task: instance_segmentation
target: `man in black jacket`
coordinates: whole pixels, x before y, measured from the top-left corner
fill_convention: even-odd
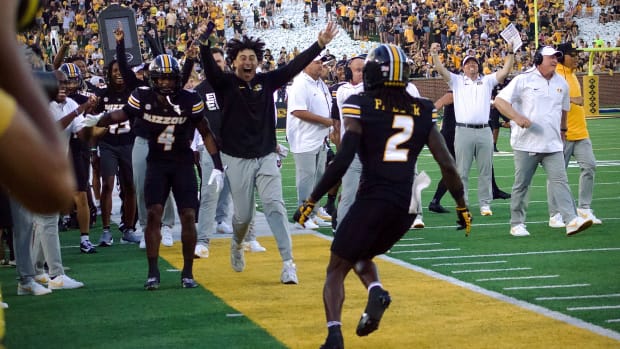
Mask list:
[[[223,72],[214,60],[207,45],[201,45],[201,56],[207,79],[216,92],[222,111],[221,137],[222,145],[222,158],[227,168],[226,175],[230,185],[234,208],[233,225],[234,236],[231,242],[231,263],[234,270],[238,272],[244,271],[245,263],[242,241],[246,235],[255,210],[254,199],[255,186],[263,204],[266,218],[275,238],[284,264],[281,275],[281,282],[285,284],[297,284],[296,266],[293,262],[291,237],[288,228],[288,219],[282,195],[281,175],[277,165],[276,119],[273,95],[275,91],[303,70],[325,47],[338,34],[338,26],[330,21],[324,30],[319,33],[318,41],[284,66],[267,73],[256,73],[256,69],[262,60],[265,44],[259,39],[249,38],[245,36],[241,39],[232,39],[227,46],[227,55],[233,62],[233,73]]]

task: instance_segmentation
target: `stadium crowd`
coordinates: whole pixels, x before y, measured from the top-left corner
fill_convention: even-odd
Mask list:
[[[429,49],[431,42],[441,43],[441,58],[449,70],[460,70],[463,57],[470,53],[480,60],[485,73],[500,70],[507,47],[499,33],[512,22],[520,32],[524,46],[516,53],[514,71],[522,71],[530,66],[535,49],[533,2],[522,0],[497,0],[477,2],[467,1],[420,1],[400,2],[384,0],[373,1],[345,0],[305,1],[303,24],[309,25],[333,18],[353,39],[365,41],[372,40],[399,45],[406,51],[411,61],[411,77],[433,77],[438,75],[433,69]],[[46,63],[51,64],[63,43],[68,44],[67,57],[86,57],[89,72],[96,76],[104,76],[102,46],[97,16],[109,3],[119,3],[135,10],[141,49],[145,61],[152,59],[152,49],[147,38],[149,34],[157,39],[163,50],[181,59],[195,37],[195,31],[201,21],[208,20],[215,24],[215,32],[220,45],[224,46],[227,40],[246,33],[248,27],[263,29],[273,28],[294,30],[293,21],[275,24],[274,19],[283,9],[298,2],[284,3],[280,0],[260,1],[256,4],[252,3],[186,0],[122,1],[94,0],[70,0],[66,1],[53,1],[37,15],[35,28],[19,35],[19,40],[29,45],[42,55]],[[601,0],[596,3],[592,0],[569,1],[567,7],[563,0],[539,1],[539,26],[538,41],[540,45],[557,45],[572,40],[579,47],[620,47],[620,35],[614,42],[580,36],[576,18],[598,15],[601,24],[620,20],[620,2],[616,0]],[[593,69],[595,73],[620,71],[620,54],[616,52],[596,53]],[[280,54],[266,53],[265,61],[271,69],[280,66],[299,53],[297,47],[287,47],[285,43],[266,43],[270,46],[283,44]],[[578,72],[586,72],[589,53],[579,52]],[[251,17],[244,18],[242,8],[250,6]]]

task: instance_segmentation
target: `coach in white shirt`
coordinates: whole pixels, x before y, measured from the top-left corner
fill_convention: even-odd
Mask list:
[[[510,234],[514,236],[526,236],[530,235],[525,226],[528,192],[533,177],[539,164],[543,167],[548,177],[548,192],[553,195],[559,211],[566,222],[566,235],[573,235],[586,229],[592,225],[592,220],[578,216],[568,182],[563,151],[567,128],[567,113],[570,108],[569,87],[563,77],[555,73],[558,59],[563,54],[549,45],[539,50],[534,59],[535,67],[517,76],[497,95],[494,105],[504,115],[511,119],[511,145],[514,151],[515,179],[512,190],[511,205],[511,227]]]
[[[481,215],[486,216],[492,215],[490,204],[493,198],[492,185],[493,138],[491,129],[489,124],[490,104],[492,97],[492,91],[495,86],[503,82],[511,70],[514,62],[514,55],[511,44],[508,44],[508,54],[500,71],[486,75],[481,74],[481,65],[474,56],[466,56],[463,61],[463,74],[458,75],[450,72],[444,67],[437,54],[441,46],[437,43],[433,43],[430,50],[435,68],[447,83],[453,92],[456,124],[454,145],[457,168],[464,186],[466,202],[468,199],[468,177],[474,158],[476,161],[479,173],[478,182],[478,197]]]
[[[322,176],[325,170],[327,151],[325,140],[333,123],[330,114],[332,106],[332,97],[328,87],[321,78],[323,71],[322,56],[317,56],[294,80],[288,91],[286,135],[295,160],[296,172],[296,183],[298,199],[298,204],[301,205],[305,199],[309,197],[315,185]],[[318,225],[325,224],[315,216],[312,222]],[[312,223],[308,222],[308,227],[317,228]]]

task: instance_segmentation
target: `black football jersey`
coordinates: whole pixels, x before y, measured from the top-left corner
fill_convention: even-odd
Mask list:
[[[139,122],[149,143],[149,153],[147,157],[147,161],[155,160],[174,161],[189,163],[194,163],[193,152],[190,147],[197,124],[204,118],[205,108],[203,101],[195,91],[182,90],[175,96],[169,98],[170,102],[161,103],[156,99],[157,94],[147,87],[139,87],[133,91],[123,109],[129,116]]]
[[[130,93],[128,90],[117,91],[109,87],[98,91],[99,102],[95,110],[96,113],[103,112],[113,112],[111,111],[122,109],[127,101]],[[120,123],[112,124],[108,126],[108,130],[99,140],[112,145],[123,145],[133,143],[134,134],[133,134],[130,121],[127,120]]]
[[[428,141],[429,132],[435,125],[434,105],[430,100],[414,98],[413,115],[407,114],[403,111],[391,111],[383,110],[381,100],[364,95],[352,95],[345,102],[342,109],[344,118],[357,118],[362,124],[362,134],[358,154],[363,167],[358,192],[358,198],[377,199],[391,202],[404,208],[408,208],[411,197],[411,189],[417,157],[424,146]]]

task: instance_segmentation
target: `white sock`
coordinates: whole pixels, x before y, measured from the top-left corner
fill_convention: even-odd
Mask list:
[[[89,239],[89,235],[81,235],[80,237],[81,241],[80,239],[81,242],[88,241]]]

